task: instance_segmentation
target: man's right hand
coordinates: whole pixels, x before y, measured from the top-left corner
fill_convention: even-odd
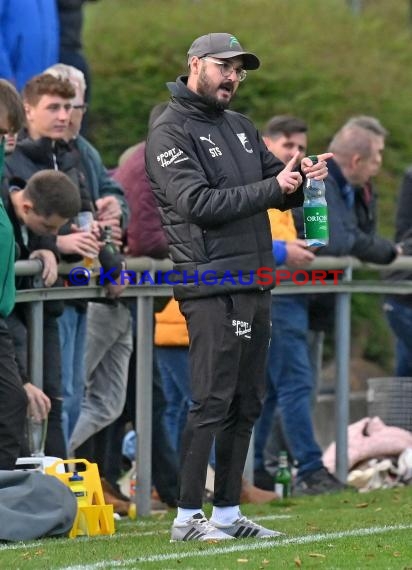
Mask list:
[[[42,390],[31,383],[27,381],[23,386],[26,392],[28,399],[28,415],[32,417],[36,421],[40,421],[46,419],[50,410],[51,406],[50,400]]]
[[[91,233],[76,229],[73,233],[57,236],[57,246],[60,253],[67,254],[77,254],[86,257],[97,257],[99,250],[99,243],[95,236]]]
[[[308,249],[305,241],[303,240],[297,239],[290,242],[286,242],[286,265],[292,267],[299,267],[306,264],[311,262],[315,257],[312,251]]]
[[[300,153],[297,151],[290,161],[286,165],[286,166],[279,174],[276,178],[278,182],[281,189],[282,193],[289,194],[295,192],[302,183],[302,177],[300,172],[293,171],[297,164],[299,159]]]

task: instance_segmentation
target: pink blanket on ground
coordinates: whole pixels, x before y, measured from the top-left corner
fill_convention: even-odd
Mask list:
[[[348,427],[348,466],[349,470],[359,463],[374,458],[397,456],[408,447],[412,447],[412,433],[404,429],[392,426],[388,426],[378,417],[370,418],[366,417],[353,424]],[[334,441],[326,450],[323,455],[323,461],[327,469],[333,473],[335,470],[335,460],[336,446]]]

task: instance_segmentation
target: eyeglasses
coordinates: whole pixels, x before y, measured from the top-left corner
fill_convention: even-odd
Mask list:
[[[78,110],[82,110],[84,114],[87,111],[88,107],[88,106],[85,102],[84,104],[74,105],[72,107],[73,109]]]
[[[220,70],[223,77],[226,78],[230,77],[233,72],[235,72],[237,77],[238,81],[241,82],[245,79],[247,75],[247,70],[240,68],[235,68],[231,62],[227,61],[222,61],[209,56],[205,56],[200,59],[202,59],[214,63],[220,66]]]

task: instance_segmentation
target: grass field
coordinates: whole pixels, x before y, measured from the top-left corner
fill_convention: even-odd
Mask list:
[[[115,536],[71,539],[46,539],[35,542],[0,545],[0,568],[17,570],[36,569],[92,570],[116,568],[169,570],[174,569],[254,569],[313,568],[359,570],[367,569],[412,570],[412,487],[362,494],[347,492],[340,495],[294,499],[286,504],[274,503],[262,506],[246,506],[242,509],[245,514],[267,526],[285,532],[285,536],[277,539],[263,540],[249,539],[219,543],[169,543],[169,531],[173,512],[134,521],[118,521]]]

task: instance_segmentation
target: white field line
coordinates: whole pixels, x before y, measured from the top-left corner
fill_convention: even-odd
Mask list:
[[[339,539],[350,537],[358,537],[382,534],[395,531],[412,529],[412,524],[407,525],[386,525],[382,527],[378,527],[362,528],[349,531],[345,531],[328,533],[321,533],[274,540],[266,539],[258,539],[254,542],[248,544],[241,541],[237,541],[236,545],[224,547],[214,547],[206,550],[184,551],[179,553],[161,554],[120,561],[115,560],[98,562],[93,564],[89,564],[61,567],[60,570],[98,570],[108,568],[125,568],[129,567],[138,568],[142,563],[159,562],[165,562],[173,560],[180,560],[185,558],[200,557],[207,557],[236,552],[243,552],[268,549],[291,545],[300,545]]]
[[[18,542],[11,544],[0,545],[0,552],[6,551],[21,550],[21,549],[26,550],[34,549],[47,546],[49,543],[46,541],[42,541],[32,541],[28,543],[22,542]],[[86,540],[89,545],[91,541],[103,541],[101,540],[111,541],[120,539],[124,539],[126,535],[123,534],[115,534],[113,535],[99,535],[86,538],[87,537],[80,537],[79,539],[84,545]],[[170,528],[156,530],[139,532],[134,536],[137,538],[144,536],[151,536],[161,534],[166,534],[170,532]],[[72,544],[76,543],[71,541],[77,539],[67,539],[66,545],[69,540]],[[127,535],[129,537],[133,535]]]
[[[39,541],[27,543],[23,542],[17,542],[9,544],[4,544],[0,545],[0,552],[7,550],[13,550],[26,549],[37,548],[41,547],[45,545],[45,541]]]
[[[138,526],[142,527],[149,526],[154,526],[159,527],[159,525],[166,525],[169,529],[172,523],[171,520],[146,521],[144,520],[123,520],[122,523],[122,527],[127,526]],[[292,515],[282,514],[277,514],[273,515],[269,515],[255,516],[253,518],[254,521],[262,521],[288,519],[292,518]]]
[[[23,542],[9,543],[0,545],[0,551],[11,550],[29,549],[38,548],[41,546],[46,546],[47,542],[42,541],[32,541],[28,543]],[[158,529],[159,521],[150,521],[138,520],[136,521],[124,521],[122,526],[134,526],[138,528],[156,526]],[[159,534],[168,533],[172,522],[170,521],[161,521],[162,524],[167,525],[167,529],[160,529],[151,531],[139,532],[137,536],[149,536]],[[254,521],[259,521],[281,519],[287,519],[291,518],[291,515],[265,515],[267,516],[254,517]],[[124,534],[115,534],[111,536],[97,536],[89,537],[89,540],[112,540],[124,538]],[[83,537],[81,540],[85,540]]]

